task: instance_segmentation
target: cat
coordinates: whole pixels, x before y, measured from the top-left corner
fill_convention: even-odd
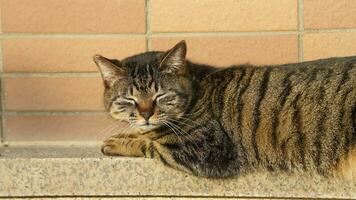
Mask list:
[[[105,155],[145,157],[157,159],[167,166],[198,176],[214,178],[221,178],[242,175],[259,168],[269,170],[315,172],[324,176],[334,175],[350,178],[356,178],[356,57],[332,58],[306,62],[273,66],[238,65],[225,68],[220,68],[194,63],[186,59],[186,41],[182,41],[166,52],[148,52],[132,56],[122,60],[109,59],[99,55],[94,56],[94,60],[101,73],[105,89],[104,96],[104,104],[113,119],[129,122],[137,131],[130,134],[116,134],[104,141],[102,151]]]

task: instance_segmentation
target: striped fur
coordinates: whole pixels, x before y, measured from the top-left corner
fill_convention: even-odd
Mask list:
[[[166,126],[162,124],[154,129],[149,131],[127,135],[121,134],[113,136],[104,142],[103,153],[111,155],[140,156],[157,159],[166,165],[199,176],[220,178],[242,174],[261,167],[268,170],[278,170],[316,172],[325,176],[338,175],[356,180],[356,66],[356,57],[345,57],[276,66],[260,66],[242,65],[221,69],[200,65],[185,61],[184,65],[186,73],[182,76],[189,81],[189,89],[186,94],[191,97],[180,115],[170,119],[170,125]],[[157,66],[163,54],[162,52],[139,54],[139,58],[149,55],[159,59],[137,65],[146,77],[152,77],[153,72],[157,77],[161,75],[160,71],[145,69],[146,65],[151,66]],[[144,81],[131,83],[139,85],[148,84],[143,88],[149,88],[149,84],[156,84],[152,78],[148,78]]]

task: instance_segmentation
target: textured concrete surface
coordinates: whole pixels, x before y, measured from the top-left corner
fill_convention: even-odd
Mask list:
[[[166,167],[152,160],[139,158],[105,157],[100,154],[98,147],[87,147],[71,146],[63,147],[57,146],[47,147],[43,146],[33,147],[18,146],[14,147],[0,148],[0,197],[21,197],[38,196],[81,197],[92,196],[97,198],[106,196],[110,197],[176,197],[180,196],[187,197],[242,197],[269,198],[273,197],[282,198],[288,197],[301,198],[346,198],[351,199],[356,197],[356,183],[342,182],[338,180],[294,174],[294,175],[268,173],[264,172],[257,172],[246,176],[222,180],[217,180],[194,177]]]
[[[221,197],[215,198],[217,197],[206,197],[202,198],[192,197],[65,197],[67,198],[59,197],[52,197],[49,199],[62,200],[67,200],[71,199],[78,200],[109,200],[113,199],[122,200],[205,200],[222,199],[226,199],[228,198]],[[232,199],[245,200],[256,200],[261,198],[234,198]],[[42,200],[45,198],[29,198],[32,200]],[[12,198],[12,200],[24,200],[24,198]],[[262,198],[265,200],[276,199],[274,198]],[[279,199],[277,200],[285,200],[283,199],[277,198]]]
[[[122,200],[210,200],[219,199],[217,200],[223,199],[227,199],[227,198],[221,197],[215,198],[217,197],[206,197],[202,198],[192,197],[99,197],[101,198],[97,197],[65,197],[67,198],[59,197],[52,197],[49,199],[62,200],[67,200],[71,199],[78,200],[109,200],[113,199]],[[257,199],[261,200],[261,198],[228,198],[229,199],[248,200],[257,200]],[[32,200],[42,200],[45,198],[29,198]],[[12,200],[24,200],[24,198],[12,198]],[[276,198],[262,198],[265,200],[269,200],[274,199]],[[278,198],[278,200],[284,200],[286,199],[282,199]]]

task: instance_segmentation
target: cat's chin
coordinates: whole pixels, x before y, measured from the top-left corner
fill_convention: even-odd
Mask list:
[[[142,125],[136,126],[140,133],[143,133],[154,130],[154,129],[158,128],[158,125],[149,124],[147,125]]]

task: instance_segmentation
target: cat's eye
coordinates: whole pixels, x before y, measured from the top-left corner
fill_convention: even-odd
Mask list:
[[[137,102],[132,98],[124,98],[124,100],[130,101],[133,102]]]
[[[155,98],[153,102],[154,105],[156,105],[159,98],[165,95],[166,94],[158,94]]]
[[[114,104],[118,106],[130,106],[133,104],[130,102],[125,102],[127,101],[123,102],[115,102]]]
[[[115,105],[122,106],[131,106],[133,105],[137,106],[137,102],[132,98],[125,98],[121,99],[119,102],[115,102]]]
[[[176,94],[161,94],[163,95],[158,95],[156,99],[156,102],[154,102],[164,106],[174,106],[175,103],[173,102],[176,100],[177,96]]]
[[[158,94],[156,97],[156,99],[161,97],[165,95],[165,93],[161,93],[163,94]]]

